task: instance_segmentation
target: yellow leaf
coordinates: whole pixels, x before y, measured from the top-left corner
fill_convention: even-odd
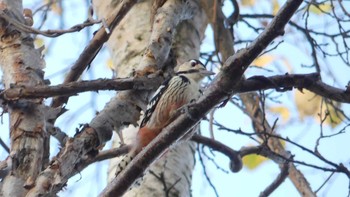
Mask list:
[[[321,14],[329,12],[332,8],[331,4],[328,4],[324,3],[326,4],[322,4],[316,5],[312,4],[309,9],[311,13],[318,14],[316,15],[321,15]]]
[[[265,161],[268,159],[266,158],[256,154],[249,154],[251,155],[244,156],[242,160],[243,161],[243,165],[246,167],[250,170],[254,170],[255,169]]]
[[[39,48],[45,45],[44,39],[39,37],[36,37],[36,39],[34,41],[35,48]]]
[[[279,114],[282,118],[283,123],[286,123],[290,118],[290,111],[287,107],[281,106],[273,106],[275,107],[270,107],[269,110],[270,111],[274,113]]]
[[[113,64],[113,62],[111,58],[109,58],[106,62],[107,67],[112,70],[114,69]]]
[[[253,6],[255,4],[255,0],[241,0],[242,7],[243,6]]]
[[[279,140],[283,148],[287,147],[286,146],[286,141],[284,140]],[[276,149],[275,151],[277,151]]]
[[[298,110],[300,119],[303,120],[305,116],[312,116],[317,115],[317,114],[320,110],[320,106],[322,99],[320,96],[318,96],[311,92],[305,89],[303,89],[303,93],[299,91],[300,90],[295,91],[295,100],[296,106]]]
[[[276,15],[279,10],[280,6],[278,0],[273,0],[272,3],[272,11],[273,15]]]
[[[304,94],[299,91],[295,91],[295,101],[299,114],[299,116],[301,120],[306,116],[314,116],[316,120],[320,122],[322,120],[327,116],[325,120],[324,119],[324,123],[329,125],[333,128],[334,128],[340,124],[344,119],[345,118],[343,114],[342,113],[336,110],[342,105],[340,103],[332,101],[332,103],[322,103],[322,97],[315,94],[305,89],[303,90]],[[323,105],[321,109],[321,104]]]
[[[48,50],[45,46],[45,41],[44,39],[40,37],[36,37],[34,41],[34,44],[35,48],[40,50],[42,54],[46,54],[48,51]]]
[[[276,57],[272,55],[265,55],[261,56],[256,59],[252,62],[252,66],[253,65],[260,67],[263,67],[269,64],[276,59]]]

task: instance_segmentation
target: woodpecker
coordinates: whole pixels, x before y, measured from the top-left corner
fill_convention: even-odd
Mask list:
[[[216,73],[208,71],[202,63],[198,60],[191,60],[179,66],[178,71],[175,76],[163,82],[147,105],[147,109],[145,113],[135,140],[129,153],[122,159],[117,168],[116,175],[118,175],[136,155],[156,137],[162,130],[165,127],[174,120],[177,110],[186,104],[196,100],[201,95],[200,84],[201,80],[205,77]]]

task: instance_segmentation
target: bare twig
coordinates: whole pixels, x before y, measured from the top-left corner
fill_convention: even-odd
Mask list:
[[[199,156],[199,160],[201,165],[203,169],[203,173],[206,179],[210,186],[213,190],[215,194],[216,197],[219,197],[219,195],[216,188],[212,182],[208,174],[206,169],[206,165],[204,163],[203,159],[199,150],[197,150]],[[199,149],[198,147],[197,149]]]
[[[342,0],[338,0],[338,2],[341,8],[345,15],[348,15],[346,16],[350,17],[350,13],[346,10],[343,4]]]
[[[332,172],[328,177],[321,185],[319,188],[315,190],[315,193],[317,193],[324,187],[322,186],[326,186],[325,185],[331,178],[334,174],[336,172]]]
[[[229,29],[232,34],[233,39],[234,41],[234,32],[233,27],[237,22],[239,19],[240,12],[239,7],[237,0],[231,0],[232,3],[234,8],[234,12],[227,18],[226,23]]]
[[[0,145],[4,148],[7,153],[11,152],[10,151],[9,147],[8,147],[4,141],[0,138]]]
[[[9,16],[4,11],[0,11],[0,17],[4,18],[7,21],[11,24],[17,29],[23,32],[35,34],[40,34],[47,37],[57,37],[67,33],[77,32],[85,28],[85,27],[92,26],[92,25],[100,23],[100,21],[92,20],[93,21],[89,20],[89,19],[80,24],[75,25],[68,29],[62,30],[45,30],[45,31],[34,28],[27,25],[23,24]]]

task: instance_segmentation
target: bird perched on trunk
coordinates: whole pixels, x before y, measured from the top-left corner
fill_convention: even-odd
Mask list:
[[[205,77],[216,73],[208,71],[202,63],[198,60],[191,60],[179,66],[178,71],[175,76],[165,81],[157,90],[147,106],[147,110],[146,111],[135,140],[131,146],[131,150],[121,161],[118,165],[116,172],[116,176],[125,168],[130,161],[162,131],[162,129],[172,122],[178,109],[195,100],[201,95],[200,84],[201,80]]]

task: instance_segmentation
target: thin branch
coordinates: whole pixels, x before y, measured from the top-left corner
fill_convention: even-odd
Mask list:
[[[289,162],[285,162],[287,163],[284,163],[282,169],[281,167],[281,172],[271,184],[262,192],[261,192],[259,196],[262,197],[268,196],[276,189],[281,185],[288,176],[289,172]]]
[[[116,157],[118,157],[124,155],[128,153],[130,149],[130,146],[128,145],[124,145],[122,146],[117,148],[113,148],[108,150],[105,150],[100,152],[95,156],[88,157],[81,161],[80,165],[79,165],[72,175],[73,176],[79,173],[88,166],[93,163],[102,161]]]
[[[97,162],[117,157],[124,155],[129,152],[130,147],[129,145],[125,145],[118,148],[114,148],[107,150],[99,152],[97,156],[88,158],[87,159],[82,161],[84,163],[81,165],[79,165],[79,170],[77,171],[80,171],[91,164]]]
[[[206,179],[210,186],[213,190],[215,194],[216,197],[219,197],[219,195],[216,188],[212,182],[207,172],[206,167],[205,165],[202,157],[199,150],[198,150],[199,160],[203,169],[203,172]],[[200,148],[196,148],[198,149]]]
[[[291,158],[292,155],[288,152],[289,153],[284,155],[286,155],[286,157],[279,154],[276,153],[271,150],[270,149],[268,146],[264,145],[258,145],[260,146],[255,146],[243,147],[238,151],[240,156],[243,158],[244,157],[248,155],[254,154],[262,156],[270,159],[276,163],[279,164],[283,164],[288,161],[290,161],[285,159],[287,157],[290,158]]]
[[[327,179],[323,182],[319,188],[315,190],[315,193],[317,193],[324,187],[322,186],[326,186],[325,185],[331,178],[334,174],[336,172],[332,172]]]
[[[4,148],[7,153],[10,153],[10,149],[2,139],[0,137],[0,145]]]
[[[241,170],[243,165],[242,164],[242,160],[240,155],[239,152],[236,151],[218,141],[199,135],[194,135],[191,139],[191,140],[209,147],[216,151],[220,152],[224,154],[228,157],[230,158],[230,170],[233,172],[237,172]]]
[[[62,30],[47,30],[43,31],[29,26],[22,23],[14,19],[6,13],[6,9],[5,11],[0,11],[0,18],[2,18],[9,22],[11,24],[17,29],[23,32],[35,34],[40,34],[47,37],[57,37],[67,33],[77,32],[80,31],[86,27],[96,24],[100,23],[100,21],[92,20],[87,19],[87,20],[80,24],[75,25],[68,29]]]
[[[226,21],[228,25],[231,32],[233,33],[233,25],[236,24],[239,19],[240,14],[239,5],[237,1],[238,0],[231,0],[231,2],[234,8],[234,12],[228,17]]]
[[[224,168],[220,166],[216,160],[215,162],[215,157],[214,150],[212,148],[205,146],[201,146],[201,153],[202,153],[204,157],[205,156],[208,161],[212,162],[212,163],[216,168],[216,169],[220,170],[225,173],[227,174],[230,172],[224,169]],[[209,152],[210,154],[211,152],[211,156],[206,153],[205,148],[205,147],[208,148]]]
[[[346,10],[343,4],[342,0],[338,0],[338,2],[344,14],[348,16],[349,17],[350,17],[350,13]]]

